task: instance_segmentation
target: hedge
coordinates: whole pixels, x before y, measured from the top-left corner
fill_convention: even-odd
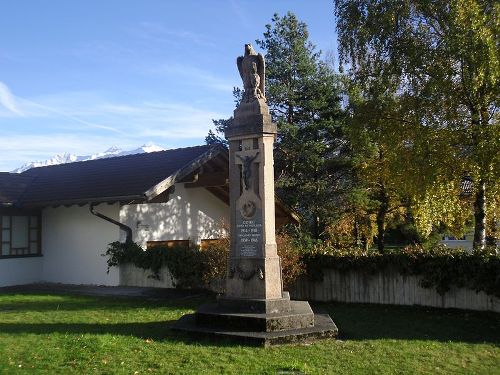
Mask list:
[[[421,276],[420,286],[427,288],[434,288],[442,295],[453,287],[463,287],[500,297],[500,257],[496,248],[488,248],[482,251],[471,252],[461,249],[453,249],[441,246],[426,250],[419,246],[410,246],[400,250],[391,250],[386,253],[370,252],[365,253],[358,250],[345,250],[339,251],[325,245],[316,245],[314,251],[298,256],[298,250],[291,245],[290,237],[278,241],[278,251],[284,268],[283,273],[286,284],[291,284],[304,268],[308,277],[316,281],[323,280],[323,269],[334,269],[342,272],[359,271],[371,274],[395,270],[404,275],[414,275]],[[158,278],[160,269],[165,265],[169,268],[176,286],[182,288],[196,288],[207,286],[213,280],[224,277],[226,271],[229,241],[225,240],[202,251],[197,247],[185,248],[155,248],[145,251],[135,243],[126,244],[118,242],[110,243],[105,254],[108,258],[108,268],[124,263],[131,263],[138,267],[151,270],[153,278]]]
[[[397,270],[400,274],[421,276],[420,285],[425,288],[435,288],[438,293],[443,294],[453,287],[463,287],[500,297],[500,257],[495,248],[488,248],[482,251],[474,252],[468,252],[462,249],[454,249],[443,246],[438,246],[429,250],[425,250],[419,246],[410,246],[400,250],[393,250],[383,254],[376,252],[365,253],[353,250],[347,251],[330,251],[326,253],[321,253],[321,249],[314,253],[305,255],[303,259],[306,266],[307,274],[310,279],[318,281],[323,279],[323,269],[334,269],[342,272],[359,271],[371,274],[381,272],[386,272],[390,270]]]

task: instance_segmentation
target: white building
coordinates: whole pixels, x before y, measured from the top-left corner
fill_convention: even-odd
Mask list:
[[[198,146],[186,148],[36,168],[18,174],[0,172],[0,287],[38,282],[51,282],[75,284],[119,285],[119,269],[107,270],[106,258],[102,256],[110,242],[119,240],[124,241],[128,232],[133,240],[145,248],[160,244],[199,244],[206,240],[220,237],[221,222],[228,222],[228,152],[221,146]],[[284,206],[276,202],[276,219],[278,225],[293,219]]]

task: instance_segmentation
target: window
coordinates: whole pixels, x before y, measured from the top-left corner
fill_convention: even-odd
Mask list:
[[[40,229],[39,216],[35,215],[28,215],[14,214],[16,215],[1,214],[1,218],[0,222],[1,226],[0,236],[1,250],[1,256],[12,256],[35,255],[40,254]]]

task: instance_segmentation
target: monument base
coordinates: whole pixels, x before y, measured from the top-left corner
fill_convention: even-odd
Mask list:
[[[282,312],[281,313],[290,311],[290,298],[288,292],[283,292],[283,298],[271,299],[250,299],[242,298],[222,297],[218,299],[218,304],[220,308],[231,312],[264,313],[270,314]]]
[[[243,300],[222,298],[216,303],[202,305],[194,314],[185,315],[174,324],[173,330],[188,332],[196,337],[223,338],[245,344],[266,346],[287,343],[302,342],[308,342],[318,339],[337,337],[338,330],[335,324],[327,314],[314,314],[308,302],[304,301],[290,301],[287,292],[282,299],[272,300]]]

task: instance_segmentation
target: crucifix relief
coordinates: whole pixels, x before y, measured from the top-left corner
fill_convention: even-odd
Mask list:
[[[237,248],[239,256],[248,257],[253,257],[261,255],[262,239],[262,225],[261,212],[262,204],[259,195],[259,187],[260,179],[259,174],[260,160],[260,151],[257,143],[250,138],[241,140],[241,150],[235,152],[234,164],[240,167],[240,194],[237,200],[237,204],[238,210],[236,224],[236,240],[238,244]]]
[[[235,164],[239,165],[241,169],[241,179],[243,189],[242,194],[246,192],[252,192],[258,195],[258,164],[260,161],[260,154],[258,150],[246,150],[244,151],[240,151],[234,154],[236,157]]]

